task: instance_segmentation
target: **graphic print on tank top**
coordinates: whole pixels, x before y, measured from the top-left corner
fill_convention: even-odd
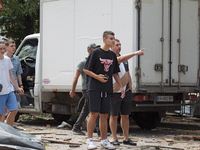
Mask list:
[[[101,62],[101,64],[104,64],[104,71],[107,72],[108,72],[110,67],[113,63],[113,58],[112,60],[108,59],[104,59],[100,58],[99,59]]]

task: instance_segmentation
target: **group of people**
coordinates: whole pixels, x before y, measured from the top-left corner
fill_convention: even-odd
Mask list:
[[[5,120],[5,114],[8,110],[9,112],[6,119],[6,123],[12,126],[13,126],[16,114],[17,114],[18,110],[18,105],[20,108],[20,103],[21,99],[20,96],[24,93],[21,75],[23,72],[21,66],[20,60],[19,59],[14,53],[16,49],[15,41],[11,40],[6,41],[0,40],[0,83],[1,87],[0,96],[0,121],[4,122]]]
[[[80,62],[77,68],[70,93],[70,97],[75,97],[75,91],[78,79],[81,74],[82,78],[82,90],[83,96],[79,102],[84,102],[84,104],[78,119],[74,125],[72,130],[78,134],[85,135],[80,128],[86,117],[90,114],[87,124],[87,131],[88,135],[87,144],[87,149],[95,149],[98,147],[94,144],[92,136],[96,125],[97,129],[100,129],[101,143],[101,148],[116,149],[115,145],[120,145],[117,138],[117,123],[119,113],[121,118],[121,125],[124,136],[123,144],[136,145],[129,137],[129,116],[131,112],[131,101],[132,97],[131,93],[132,89],[132,83],[127,60],[136,55],[144,55],[143,51],[144,49],[124,55],[120,56],[121,44],[119,40],[115,38],[115,34],[111,31],[105,31],[103,34],[103,45],[101,46],[94,43],[90,44],[87,48],[88,53],[88,57]],[[5,122],[13,127],[15,116],[18,110],[20,100],[20,96],[24,93],[22,81],[21,77],[22,71],[21,65],[18,57],[14,53],[16,49],[15,43],[12,39],[5,42],[0,40],[0,121],[4,122],[5,118],[5,113],[8,108],[9,113]],[[109,123],[113,139],[113,144],[111,144],[107,138],[108,116],[110,114]]]
[[[99,124],[101,136],[101,147],[109,149],[116,149],[115,145],[120,145],[117,138],[117,125],[118,115],[121,114],[121,125],[124,136],[123,144],[136,145],[129,137],[129,116],[131,112],[132,86],[131,78],[130,74],[127,60],[131,58],[136,55],[144,55],[143,51],[144,49],[124,55],[120,55],[121,48],[121,44],[119,40],[115,38],[115,34],[111,31],[105,31],[103,34],[103,42],[104,42],[102,46],[97,45],[94,43],[90,44],[87,49],[88,51],[88,57],[79,63],[73,82],[72,89],[70,92],[70,97],[74,98],[75,94],[75,90],[78,79],[81,74],[82,78],[82,88],[83,96],[81,100],[85,99],[83,107],[79,117],[73,127],[72,131],[82,135],[85,135],[80,129],[82,123],[90,112],[90,115],[87,124],[87,134],[88,132],[87,147],[89,149],[95,149],[98,147],[94,144],[92,136],[95,128],[95,123],[98,127],[97,118],[99,115]],[[108,117],[109,113],[110,115],[109,123],[112,134],[113,140],[113,144],[111,144],[107,138]]]

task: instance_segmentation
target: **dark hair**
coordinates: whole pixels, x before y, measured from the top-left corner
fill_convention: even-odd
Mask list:
[[[119,39],[115,39],[116,42],[120,42],[120,40]]]
[[[5,44],[5,41],[1,40],[0,39],[0,44]]]
[[[9,46],[10,42],[11,43],[15,44],[15,41],[10,39],[6,41],[5,44],[7,46]]]
[[[103,36],[103,38],[107,38],[108,35],[113,35],[114,36],[115,35],[114,32],[110,31],[104,31]]]

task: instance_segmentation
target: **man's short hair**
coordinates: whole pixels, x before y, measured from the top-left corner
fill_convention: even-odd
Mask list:
[[[103,36],[103,38],[107,38],[108,35],[113,35],[114,36],[115,35],[114,32],[110,31],[104,31]]]
[[[6,44],[4,45],[9,46],[10,43],[15,44],[15,41],[11,39],[8,40],[4,43]]]
[[[119,39],[115,39],[116,42],[120,42],[120,40]]]
[[[1,40],[0,39],[0,44],[5,44],[5,41]]]

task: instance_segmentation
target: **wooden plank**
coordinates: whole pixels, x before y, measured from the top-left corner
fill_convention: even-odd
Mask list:
[[[34,135],[45,134],[56,134],[56,132],[23,132],[26,133]]]
[[[83,144],[71,142],[62,141],[54,139],[52,139],[42,138],[42,140],[56,143],[60,143],[67,144],[77,145],[81,145]]]

